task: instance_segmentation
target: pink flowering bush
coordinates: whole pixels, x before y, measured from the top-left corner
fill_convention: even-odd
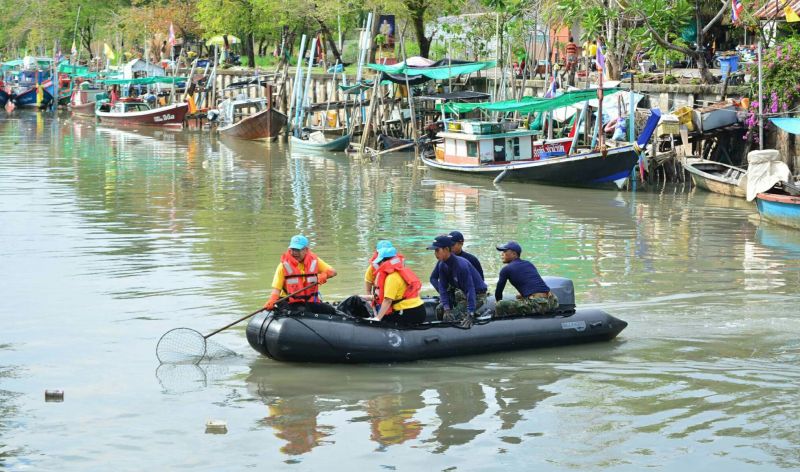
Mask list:
[[[785,114],[790,110],[796,108],[800,102],[800,40],[793,38],[787,38],[784,42],[762,52],[763,96],[763,112],[766,119],[770,115]],[[757,143],[758,137],[757,127],[758,123],[758,100],[757,65],[753,64],[746,69],[754,80],[750,82],[751,88],[750,94],[751,100],[748,117],[745,123],[749,129],[744,138]]]

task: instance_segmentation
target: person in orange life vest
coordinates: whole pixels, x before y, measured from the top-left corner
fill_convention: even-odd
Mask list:
[[[373,300],[373,305],[377,311],[376,316],[370,320],[382,321],[406,326],[423,323],[426,318],[426,311],[423,300],[418,296],[421,288],[421,282],[411,269],[405,266],[404,262],[397,254],[396,247],[384,247],[378,253],[379,266],[375,273],[375,286],[377,290],[377,295]]]
[[[277,266],[272,285],[272,294],[263,307],[268,310],[274,310],[277,301],[281,298],[298,291],[300,291],[288,298],[288,308],[295,309],[300,308],[314,313],[335,314],[335,308],[325,303],[321,303],[318,285],[324,284],[329,278],[336,276],[336,270],[326,263],[310,250],[308,239],[302,235],[295,235],[291,239],[288,249],[281,257],[281,263]],[[305,290],[301,290],[305,287],[309,287]],[[312,286],[315,282],[319,283]]]
[[[364,279],[365,283],[365,294],[369,295],[373,295],[375,272],[379,264],[378,257],[378,251],[385,247],[393,247],[392,243],[387,240],[379,240],[376,245],[376,248],[373,254],[369,260],[368,266],[366,270]]]

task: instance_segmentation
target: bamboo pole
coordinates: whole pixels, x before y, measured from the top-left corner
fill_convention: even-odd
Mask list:
[[[369,110],[366,117],[366,122],[362,134],[361,145],[358,151],[358,157],[363,158],[365,148],[368,141],[371,129],[373,117],[378,100],[377,96],[380,85],[379,77],[376,77],[374,82],[371,99],[370,100]]]
[[[413,92],[409,82],[407,73],[405,76],[407,97],[409,108],[412,130],[412,134],[415,144],[414,148],[415,158],[416,162],[420,159],[419,148],[419,137],[416,122],[416,115],[413,103]],[[406,51],[404,43],[404,32],[401,41],[401,47],[403,60],[404,64],[407,59],[406,55]],[[402,111],[401,113],[401,120],[402,118]]]
[[[307,106],[308,94],[308,89],[311,82],[313,62],[318,38],[314,37],[311,45],[308,64],[308,70],[303,89],[302,98],[300,101],[298,112],[299,119],[298,119],[297,127],[302,127],[305,116],[305,107]],[[295,134],[298,135],[297,131]]]
[[[296,69],[295,78],[292,85],[292,92],[289,100],[287,114],[288,119],[287,122],[287,136],[294,126],[293,115],[296,99],[296,97],[299,91],[298,83],[299,83],[302,66],[301,64],[307,38],[305,34],[301,38],[301,43],[298,55],[298,59]],[[288,63],[287,65],[287,77],[288,75]]]

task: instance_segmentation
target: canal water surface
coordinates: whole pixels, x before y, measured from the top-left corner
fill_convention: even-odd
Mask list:
[[[560,188],[465,178],[422,169],[407,155],[384,156],[379,162],[360,163],[343,155],[292,155],[285,146],[222,140],[188,132],[116,129],[33,113],[0,116],[0,470],[483,470],[797,470],[800,466],[800,232],[758,222],[753,204],[680,186],[633,192]],[[388,238],[406,255],[412,268],[426,280],[435,258],[425,247],[435,235],[457,229],[466,236],[466,249],[481,258],[492,291],[502,264],[494,245],[515,238],[543,273],[573,279],[579,305],[601,308],[630,323],[617,340],[599,344],[434,360],[402,365],[328,366],[278,363],[257,355],[246,343],[243,324],[214,337],[241,356],[201,366],[158,366],[155,344],[166,330],[184,325],[207,333],[263,305],[275,267],[293,233],[308,234],[315,251],[341,274],[322,287],[326,300],[338,300],[363,290],[363,271],[377,239]],[[208,420],[225,421],[227,434],[205,433]],[[64,402],[45,402],[45,390],[64,390]]]

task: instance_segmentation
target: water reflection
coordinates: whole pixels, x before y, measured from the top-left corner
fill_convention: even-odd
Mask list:
[[[280,450],[285,454],[300,455],[326,443],[334,443],[344,425],[320,423],[319,417],[341,417],[331,412],[347,412],[350,424],[369,426],[363,430],[379,451],[411,441],[435,454],[446,453],[450,448],[469,444],[492,428],[492,434],[503,431],[504,440],[514,443],[523,441],[514,427],[541,401],[551,395],[542,388],[564,375],[556,370],[525,367],[519,369],[501,368],[488,370],[485,365],[457,364],[450,369],[433,371],[422,363],[411,366],[378,367],[304,366],[303,380],[293,374],[291,366],[276,365],[268,361],[260,360],[252,365],[247,381],[250,392],[262,399],[268,408],[268,416],[258,423],[273,428],[275,435],[288,442]]]
[[[21,414],[17,400],[22,394],[4,389],[3,387],[7,380],[16,376],[16,368],[12,366],[0,365],[0,469],[5,470],[5,467],[11,467],[11,464],[16,462],[23,452],[21,448],[6,444],[3,438],[7,437],[14,425],[19,419]],[[0,353],[13,348],[9,345],[0,344]]]

